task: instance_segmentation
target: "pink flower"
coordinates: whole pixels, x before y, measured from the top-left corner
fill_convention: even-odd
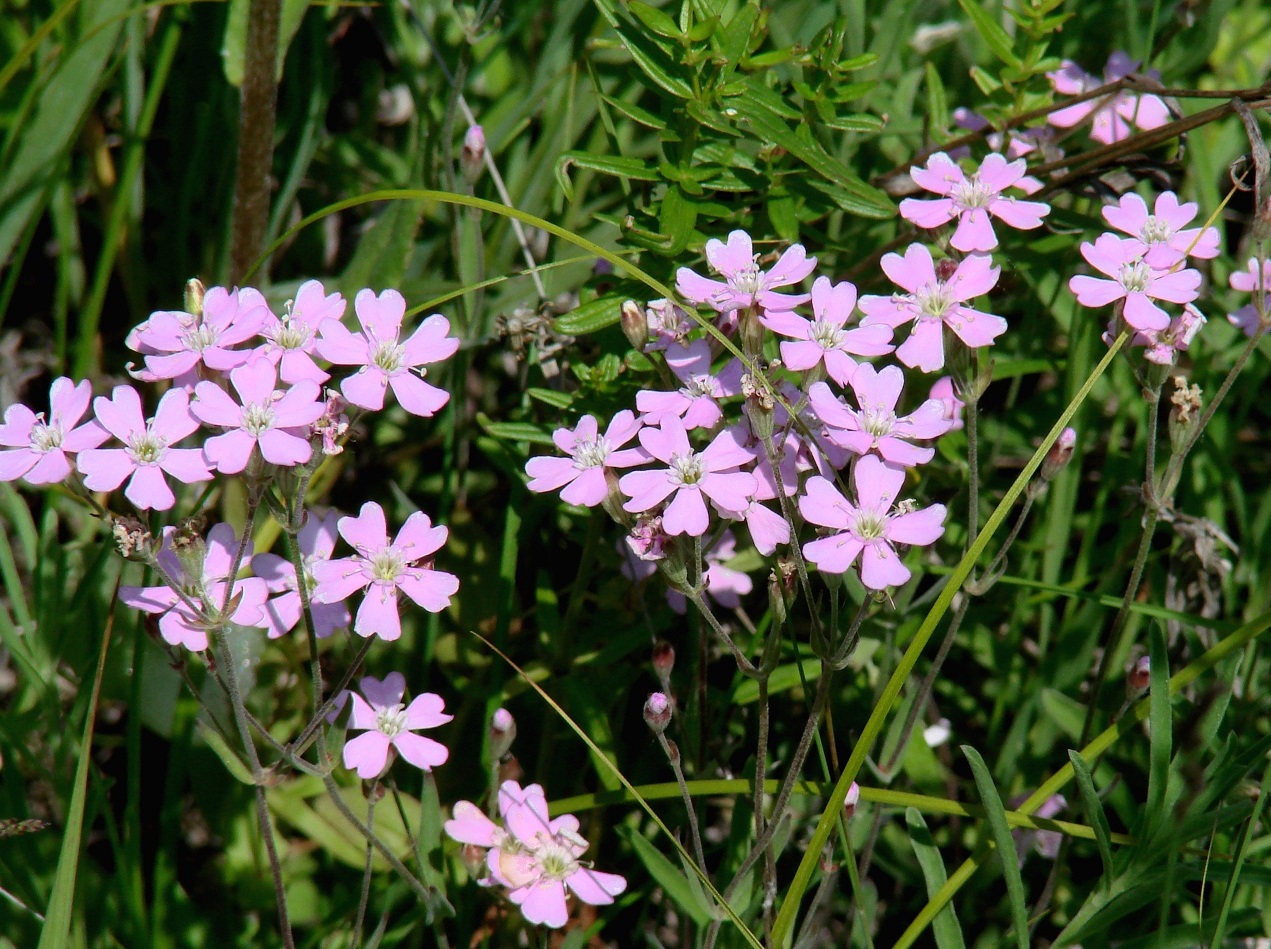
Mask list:
[[[320,281],[310,280],[298,287],[294,303],[289,302],[282,317],[269,313],[260,332],[267,342],[257,349],[279,368],[282,381],[288,385],[307,380],[321,385],[330,378],[329,374],[317,366],[314,360],[318,329],[327,319],[342,320],[348,302],[337,292],[327,295]]]
[[[1171,117],[1168,107],[1159,96],[1148,94],[1137,94],[1122,90],[1105,97],[1090,99],[1050,113],[1050,124],[1063,128],[1075,126],[1093,114],[1090,138],[1106,145],[1129,138],[1136,127],[1144,131],[1166,125]],[[1071,60],[1064,60],[1059,70],[1047,74],[1055,91],[1063,95],[1079,95],[1127,76],[1139,66],[1139,61],[1131,60],[1126,52],[1118,51],[1109,56],[1102,81],[1086,73]],[[1159,73],[1152,69],[1147,75],[1159,79]]]
[[[449,393],[422,381],[427,372],[422,366],[449,358],[457,351],[460,341],[446,335],[451,327],[447,319],[437,313],[428,317],[404,343],[399,341],[406,304],[400,293],[389,288],[377,297],[370,289],[362,289],[355,299],[355,310],[363,332],[354,334],[338,321],[329,319],[321,325],[317,351],[333,364],[359,366],[358,370],[341,382],[341,390],[350,403],[376,412],[383,408],[386,390],[391,387],[398,401],[407,412],[423,417],[431,417],[449,401]]]
[[[621,876],[591,869],[580,860],[588,848],[587,841],[578,834],[579,822],[572,814],[550,819],[543,789],[538,784],[523,788],[512,781],[504,781],[499,790],[498,803],[502,824],[496,824],[471,802],[460,801],[454,806],[453,817],[443,827],[451,838],[471,846],[487,848],[486,861],[488,876],[478,881],[484,886],[500,885],[507,889],[510,901],[519,906],[527,922],[561,928],[568,922],[567,890],[589,905],[608,905],[626,889],[626,880]]]
[[[1154,300],[1161,300],[1181,304],[1194,301],[1198,297],[1201,278],[1199,272],[1191,269],[1169,272],[1155,270],[1142,258],[1139,241],[1104,233],[1092,244],[1084,241],[1080,250],[1088,263],[1110,279],[1079,275],[1070,278],[1069,287],[1083,306],[1102,307],[1124,298],[1124,317],[1127,324],[1138,330],[1163,330],[1169,325],[1170,317]]]
[[[188,394],[182,389],[170,389],[161,399],[152,419],[144,419],[140,395],[130,386],[116,386],[110,399],[100,396],[94,400],[95,414],[101,425],[127,447],[121,448],[97,448],[81,451],[76,463],[85,477],[85,486],[94,491],[113,491],[129,478],[124,495],[139,509],[169,510],[175,503],[175,497],[166,480],[165,473],[181,483],[208,481],[213,477],[202,448],[183,449],[171,447],[196,430],[200,424],[190,412]]]
[[[905,481],[905,469],[891,467],[879,458],[868,455],[859,459],[852,474],[858,504],[850,503],[830,481],[820,476],[810,478],[799,501],[799,510],[808,522],[830,528],[837,533],[804,544],[803,555],[825,573],[843,573],[859,559],[861,581],[867,588],[878,590],[903,584],[911,578],[911,572],[901,561],[893,544],[930,545],[944,533],[945,505],[937,504],[916,511],[905,501],[894,511],[893,504]]]
[[[750,235],[740,229],[729,233],[727,244],[714,238],[708,241],[705,248],[707,260],[712,270],[724,278],[723,282],[706,278],[685,267],[677,271],[677,291],[691,303],[709,306],[720,312],[756,307],[762,310],[788,311],[808,300],[808,294],[788,294],[775,292],[774,288],[797,284],[809,275],[815,267],[817,259],[807,257],[803,245],[796,244],[787,249],[769,271],[760,270]]]
[[[299,550],[305,567],[305,581],[311,604],[315,636],[324,638],[349,625],[351,618],[347,607],[343,601],[327,603],[311,602],[317,585],[313,575],[313,564],[329,560],[336,544],[338,514],[330,512],[324,517],[309,513],[297,536]],[[252,563],[253,572],[266,583],[270,593],[279,594],[268,600],[264,607],[263,622],[271,639],[278,638],[298,625],[303,613],[295,567],[290,561],[272,553],[255,554]]]
[[[648,302],[644,312],[650,341],[646,347],[646,351],[664,350],[673,344],[683,343],[692,329],[692,324],[689,320],[687,314],[681,307],[666,299],[656,299]]]
[[[1229,279],[1229,285],[1237,291],[1254,294],[1254,301],[1228,315],[1228,320],[1250,338],[1262,327],[1263,315],[1268,313],[1268,294],[1271,290],[1271,259],[1260,264],[1257,258],[1249,258],[1246,270],[1233,273]]]
[[[859,455],[875,452],[888,462],[904,467],[928,463],[934,455],[934,449],[910,444],[911,439],[933,439],[945,434],[951,427],[943,405],[935,399],[929,399],[910,415],[901,417],[895,413],[904,382],[904,372],[892,364],[877,372],[872,365],[865,364],[859,367],[851,385],[860,410],[840,402],[824,382],[814,384],[809,393],[813,409],[828,428],[828,436],[835,443]]]
[[[342,752],[345,768],[354,769],[364,781],[384,775],[398,752],[410,764],[427,771],[444,764],[448,758],[448,749],[437,741],[413,733],[418,730],[438,727],[452,720],[453,716],[443,712],[444,700],[433,692],[417,695],[408,705],[403,704],[406,678],[399,672],[390,672],[382,681],[370,676],[360,679],[361,696],[355,692],[347,692],[352,708],[349,727],[366,732],[347,741]]]
[[[205,425],[223,427],[230,431],[208,438],[204,447],[207,458],[222,474],[242,473],[257,446],[266,463],[287,467],[307,463],[312,454],[307,428],[325,412],[318,383],[306,380],[297,383],[284,392],[275,391],[277,369],[266,357],[258,356],[252,362],[231,371],[230,380],[241,401],[237,403],[214,382],[198,382],[190,412]]]
[[[761,320],[769,329],[798,341],[780,343],[782,361],[790,369],[801,371],[823,364],[829,376],[842,387],[848,384],[857,365],[851,356],[880,356],[892,352],[891,333],[885,325],[862,326],[850,330],[845,328],[856,304],[857,294],[855,286],[846,281],[834,285],[826,276],[816,278],[811,291],[814,320],[810,321],[793,313],[769,313]]]
[[[1002,155],[995,153],[988,155],[977,171],[969,176],[944,152],[930,156],[926,169],[911,167],[911,177],[920,187],[943,196],[934,200],[908,198],[899,203],[901,216],[923,228],[939,227],[957,218],[958,224],[950,243],[956,249],[962,251],[989,251],[997,246],[998,240],[990,220],[990,215],[1017,229],[1035,229],[1049,212],[1049,206],[1040,202],[1021,201],[1001,194],[1009,187],[1016,186],[1025,175],[1027,165],[1023,158],[1010,163]]]
[[[1046,126],[1017,129],[1011,129],[1004,132],[990,132],[983,138],[992,151],[1004,154],[1010,160],[1016,160],[1041,149],[1045,160],[1063,156],[1063,151],[1054,144],[1054,131]],[[953,111],[952,116],[957,127],[968,130],[978,131],[989,127],[988,119],[961,106]],[[1026,194],[1031,194],[1043,188],[1043,183],[1035,177],[1026,175],[1017,182],[1016,186]],[[963,147],[948,152],[950,158],[957,160],[970,156],[970,148]]]
[[[964,426],[962,415],[965,403],[957,397],[951,376],[944,376],[937,380],[930,389],[929,398],[940,401],[944,410],[945,418],[951,423],[950,431],[961,430]]]
[[[624,505],[624,510],[635,513],[648,512],[673,495],[663,514],[663,527],[668,534],[703,535],[709,527],[709,515],[703,496],[707,497],[721,510],[736,514],[744,513],[757,486],[754,475],[736,469],[754,460],[754,453],[740,445],[731,431],[723,431],[701,453],[692,451],[683,423],[673,416],[668,416],[659,428],[644,428],[639,434],[641,445],[656,459],[667,465],[665,469],[630,472],[620,479],[619,488],[632,499]]]
[[[1219,252],[1219,234],[1215,228],[1185,228],[1196,216],[1199,207],[1194,201],[1180,204],[1174,192],[1164,192],[1156,197],[1153,212],[1149,214],[1144,198],[1131,192],[1122,196],[1118,204],[1103,207],[1102,215],[1109,225],[1131,236],[1136,241],[1143,260],[1156,270],[1167,270],[1190,255],[1199,258],[1214,258]]]
[[[158,311],[131,331],[125,341],[128,347],[145,355],[145,369],[131,371],[135,378],[149,382],[164,379],[175,379],[178,385],[191,386],[197,381],[196,369],[201,365],[216,372],[223,372],[244,364],[255,350],[231,348],[256,336],[271,314],[264,298],[259,291],[251,288],[229,291],[222,287],[211,287],[204,297],[202,314],[197,317],[181,311]]]
[[[640,390],[635,401],[645,424],[658,425],[664,418],[672,416],[682,419],[687,430],[714,427],[723,415],[718,403],[722,399],[740,394],[742,370],[740,362],[734,358],[716,374],[711,372],[711,352],[708,340],[698,339],[687,347],[673,346],[666,350],[666,360],[673,373],[685,385],[677,391]]]
[[[200,576],[188,574],[173,547],[176,528],[169,526],[164,529],[162,545],[157,557],[160,566],[185,594],[184,598],[168,585],[145,587],[120,586],[119,600],[129,607],[160,616],[158,623],[160,633],[165,642],[199,652],[208,649],[208,630],[226,622],[249,627],[262,625],[262,609],[268,591],[264,580],[252,577],[234,581],[230,613],[221,612],[239,544],[232,526],[221,522],[212,528],[208,535]],[[248,540],[243,558],[244,564],[251,559],[251,544]],[[179,390],[171,390],[169,394],[184,394]]]
[[[1170,366],[1176,364],[1179,352],[1185,352],[1207,320],[1193,304],[1185,304],[1181,314],[1173,318],[1164,330],[1140,330],[1135,332],[1130,342],[1130,346],[1145,347],[1144,358],[1156,364]],[[1115,322],[1104,335],[1104,341],[1110,346],[1117,336]]]
[[[860,301],[864,326],[880,323],[896,328],[912,320],[915,324],[909,337],[895,352],[902,364],[928,372],[939,370],[945,363],[943,328],[946,324],[961,341],[972,348],[991,344],[1007,327],[1005,319],[962,305],[967,301],[988,292],[997,282],[999,271],[986,255],[970,255],[954,266],[949,261],[941,261],[941,274],[953,266],[951,274],[940,278],[928,248],[918,243],[909,245],[903,257],[893,252],[882,257],[881,267],[890,279],[909,293],[889,296],[863,296]]]
[[[311,569],[318,586],[313,596],[316,603],[335,603],[370,585],[358,611],[353,630],[362,637],[377,635],[388,642],[398,639],[401,633],[398,599],[398,588],[422,608],[434,613],[446,608],[459,586],[458,578],[449,573],[433,570],[432,555],[444,545],[449,531],[443,526],[433,527],[428,516],[421,512],[414,512],[401,528],[395,541],[389,541],[383,509],[376,502],[365,502],[358,517],[344,516],[338,522],[339,533],[357,552],[355,556],[314,562]]]
[[[569,454],[569,458],[543,456],[531,458],[525,468],[532,479],[527,486],[533,492],[547,492],[562,488],[561,498],[569,503],[592,507],[601,503],[610,492],[605,472],[609,469],[631,467],[648,461],[648,455],[640,448],[620,449],[640,431],[641,423],[630,410],[621,410],[610,422],[603,436],[599,435],[597,419],[590,415],[583,416],[574,430],[562,428],[554,432],[553,441],[560,450]]]
[[[736,539],[731,531],[725,530],[715,542],[704,553],[705,568],[702,574],[707,595],[722,607],[734,609],[740,606],[742,596],[751,593],[754,584],[749,575],[724,565],[736,557]],[[666,592],[667,602],[676,613],[685,614],[687,607],[687,599],[680,591],[668,588]]]
[[[52,382],[49,395],[50,411],[47,422],[43,413],[34,413],[24,404],[12,404],[6,411],[0,429],[0,447],[13,450],[0,451],[0,481],[6,482],[21,478],[31,485],[55,484],[64,481],[72,471],[70,457],[78,452],[98,447],[110,436],[94,419],[76,427],[92,400],[91,383],[86,380],[76,384],[63,375]]]

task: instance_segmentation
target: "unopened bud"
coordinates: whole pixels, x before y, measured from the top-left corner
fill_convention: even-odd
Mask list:
[[[650,695],[646,701],[643,712],[645,722],[656,733],[662,733],[671,720],[672,716],[672,705],[666,694],[659,692]]]
[[[633,348],[638,352],[643,353],[646,349],[649,339],[649,324],[643,308],[633,300],[627,300],[622,304],[620,321],[622,330]]]
[[[470,876],[474,878],[480,878],[484,876],[487,868],[486,861],[486,849],[473,844],[465,844],[461,850],[462,860]]]
[[[1043,460],[1040,471],[1040,476],[1043,481],[1050,482],[1069,462],[1074,452],[1076,440],[1076,431],[1070,427],[1065,427]]]
[[[753,434],[763,443],[771,439],[773,431],[773,420],[775,404],[772,392],[763,380],[749,373],[744,373],[741,378],[741,388],[745,403],[745,409]]]
[[[676,655],[673,646],[665,640],[658,640],[654,646],[652,656],[652,666],[664,691],[670,692],[670,678],[674,668]]]
[[[483,129],[480,125],[472,125],[467,131],[464,136],[460,159],[461,168],[465,177],[469,183],[475,182],[480,176],[484,167],[484,161],[486,149],[486,141]]]
[[[678,749],[678,745],[672,740],[666,740],[666,748],[670,762],[674,765],[679,763],[680,759],[680,753]]]
[[[1196,385],[1188,385],[1185,378],[1181,376],[1174,376],[1175,391],[1170,398],[1172,406],[1168,421],[1168,430],[1172,449],[1176,453],[1184,451],[1194,436],[1199,423],[1202,395],[1200,387]]]
[[[1146,655],[1140,658],[1127,669],[1127,691],[1132,695],[1137,695],[1148,689],[1150,685],[1150,658]]]
[[[499,708],[493,714],[489,730],[491,756],[494,761],[499,761],[507,754],[516,736],[516,723],[510,712],[503,708]]]
[[[843,815],[845,820],[850,820],[855,814],[860,797],[860,789],[857,783],[853,782],[848,790],[844,801],[843,810]]]
[[[948,282],[955,274],[959,265],[958,261],[951,258],[944,258],[936,262],[935,267],[936,278],[941,282]]]
[[[774,626],[785,625],[788,615],[784,591],[784,583],[779,568],[775,567],[769,574],[768,587],[769,603]]]
[[[184,311],[196,317],[202,317],[205,292],[204,284],[197,278],[192,278],[186,282],[184,293]]]

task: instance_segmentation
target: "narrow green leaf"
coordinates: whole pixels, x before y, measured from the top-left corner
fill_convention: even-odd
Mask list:
[[[609,293],[583,304],[557,318],[554,323],[557,332],[574,336],[590,334],[620,322],[622,304],[630,297],[626,295]]]
[[[200,718],[195,724],[197,733],[217,756],[231,776],[241,783],[248,786],[255,786],[255,781],[249,769],[239,756],[236,751],[231,748],[219,732]]]
[[[553,445],[551,433],[541,426],[532,423],[520,422],[495,422],[480,413],[478,420],[484,430],[495,437],[513,441],[547,445]]]
[[[1103,879],[1105,886],[1110,886],[1115,873],[1111,848],[1110,827],[1102,804],[1097,793],[1089,766],[1077,750],[1069,750],[1069,757],[1089,824],[1094,830],[1104,872]]]
[[[582,168],[621,178],[648,181],[659,181],[658,171],[639,159],[620,156],[597,155],[581,151],[570,151],[561,155],[557,160],[554,167],[554,173],[567,199],[572,200],[574,195],[572,184],[569,178],[569,170],[574,167]]]
[[[933,63],[929,59],[925,64],[925,85],[927,93],[927,115],[932,128],[939,131],[943,131],[948,128],[949,118],[947,96],[941,78]]]
[[[564,410],[569,408],[572,404],[574,397],[572,393],[535,387],[531,387],[526,390],[530,397],[558,409]]]
[[[638,0],[629,0],[628,9],[643,25],[656,34],[672,39],[677,39],[683,34],[674,20],[661,10]]]
[[[664,120],[635,104],[621,99],[602,95],[601,98],[615,111],[638,124],[657,130],[665,129],[667,124]]]
[[[725,76],[731,74],[748,50],[752,34],[760,12],[757,3],[750,2],[741,6],[725,26],[715,32],[712,39],[720,58],[724,63]]]
[[[972,20],[979,34],[997,58],[1010,67],[1017,69],[1022,68],[1022,60],[1015,54],[1011,40],[1003,29],[976,0],[959,0],[959,4]]]
[[[1012,912],[1015,940],[1020,949],[1028,949],[1029,932],[1025,892],[1011,832],[1005,817],[1004,808],[990,772],[982,757],[974,748],[963,744],[960,748],[970,764],[985,813],[986,819],[1003,868]]]
[[[706,927],[712,922],[712,916],[708,907],[704,906],[686,876],[642,834],[627,827],[618,827],[617,832],[632,845],[639,859],[654,880],[677,906],[690,916],[699,927]]]
[[[909,807],[906,811],[906,820],[911,844],[922,871],[928,896],[934,895],[947,881],[947,874],[943,860],[921,813],[917,808]],[[962,949],[965,945],[959,920],[952,905],[947,905],[931,923],[938,949]]]
[[[665,251],[668,256],[674,256],[682,253],[691,241],[697,218],[697,207],[685,194],[684,189],[678,184],[673,183],[668,186],[659,209],[659,219],[661,230],[670,237],[669,244]]]
[[[1150,735],[1147,807],[1147,827],[1158,828],[1171,819],[1165,812],[1172,748],[1172,713],[1169,683],[1168,657],[1163,633],[1159,624],[1153,624],[1150,639],[1150,673],[1149,718]]]

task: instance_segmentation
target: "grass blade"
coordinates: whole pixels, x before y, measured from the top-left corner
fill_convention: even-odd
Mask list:
[[[906,821],[912,846],[922,872],[929,897],[938,891],[948,881],[945,866],[921,812],[913,807],[906,809]],[[943,908],[932,923],[933,934],[939,949],[962,949],[965,945],[960,924],[954,909],[951,905]]]
[[[1109,824],[1102,804],[1097,793],[1089,766],[1079,752],[1070,749],[1069,757],[1087,818],[1096,835],[1096,840],[1103,865],[1105,885],[1110,885],[1114,872]]]
[[[986,818],[1002,863],[1012,912],[1016,941],[1020,949],[1028,949],[1028,922],[1024,888],[1019,864],[1015,856],[1014,842],[1005,817],[1003,805],[989,770],[980,754],[968,744],[960,746],[972,769],[979,794],[986,813]]]

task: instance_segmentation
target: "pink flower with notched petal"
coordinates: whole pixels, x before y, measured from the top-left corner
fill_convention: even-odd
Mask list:
[[[77,456],[77,464],[89,491],[113,491],[128,479],[125,495],[138,509],[169,510],[175,503],[175,497],[164,475],[170,475],[181,483],[202,482],[213,477],[202,448],[183,449],[171,447],[198,429],[199,423],[190,412],[188,395],[183,389],[170,389],[161,399],[152,419],[144,419],[140,395],[130,386],[116,386],[110,399],[100,396],[93,401],[97,422],[127,447],[121,448],[95,448],[83,451]]]
[[[391,387],[398,401],[408,413],[430,418],[449,401],[449,393],[424,381],[426,371],[422,366],[449,358],[458,350],[459,339],[447,336],[451,325],[440,313],[429,316],[406,341],[399,341],[405,309],[405,300],[396,290],[388,289],[378,296],[368,289],[362,289],[355,299],[355,310],[363,332],[354,334],[338,321],[328,320],[322,324],[317,345],[318,353],[334,364],[358,366],[357,372],[341,381],[341,390],[350,403],[374,411],[382,410],[387,389]]]
[[[197,381],[199,365],[216,372],[224,372],[248,362],[255,350],[232,348],[258,335],[265,322],[271,315],[263,295],[253,288],[230,291],[223,287],[212,287],[206,291],[201,317],[180,311],[158,311],[130,332],[126,340],[128,347],[144,355],[145,369],[129,370],[135,378],[149,382],[171,378],[179,385],[190,387]]]
[[[1050,113],[1048,119],[1051,124],[1063,128],[1073,127],[1092,115],[1090,138],[1105,144],[1111,144],[1131,137],[1135,128],[1147,130],[1163,126],[1171,120],[1169,108],[1159,96],[1121,90],[1104,97],[1097,97]],[[1087,73],[1070,60],[1064,60],[1060,69],[1047,74],[1055,91],[1063,95],[1079,95],[1125,77],[1138,68],[1140,61],[1132,60],[1124,51],[1116,51],[1110,56],[1105,68],[1103,81]],[[1158,79],[1160,74],[1150,69],[1146,75]]]
[[[790,369],[801,371],[823,364],[829,376],[842,387],[848,384],[857,365],[852,356],[880,356],[892,352],[891,333],[888,327],[880,324],[847,329],[847,324],[856,305],[857,293],[855,286],[846,280],[835,285],[823,275],[814,282],[812,290],[813,320],[808,320],[793,313],[768,313],[762,319],[763,324],[778,334],[793,338],[796,342],[781,342],[780,349],[783,363]]]
[[[704,277],[683,266],[677,272],[676,290],[686,299],[695,304],[708,306],[723,313],[754,307],[764,310],[788,311],[808,300],[808,294],[789,294],[775,292],[774,288],[796,284],[808,276],[816,266],[816,258],[808,258],[802,245],[796,244],[787,249],[769,271],[760,269],[750,236],[745,231],[735,230],[729,234],[727,244],[714,238],[707,242],[705,250],[708,263],[713,271],[725,279],[721,282]]]
[[[562,428],[553,432],[553,441],[560,450],[569,454],[569,458],[537,456],[527,461],[526,470],[532,479],[527,486],[533,492],[546,492],[563,488],[561,498],[569,503],[592,507],[601,503],[609,493],[606,469],[631,467],[648,461],[648,455],[640,448],[624,449],[620,448],[636,436],[642,424],[630,410],[622,410],[613,417],[603,436],[598,434],[598,421],[591,415],[583,416],[574,430]]]
[[[55,484],[63,481],[72,473],[71,458],[75,453],[98,447],[110,436],[107,430],[93,420],[77,426],[92,400],[91,383],[86,380],[77,384],[63,376],[54,380],[50,389],[50,410],[48,418],[20,403],[9,406],[0,425],[0,448],[12,449],[0,452],[0,481],[6,482],[21,478],[31,485]]]
[[[324,414],[324,404],[318,400],[322,390],[315,381],[300,381],[283,392],[276,391],[277,369],[267,358],[258,355],[252,362],[231,371],[230,380],[241,401],[236,403],[218,384],[207,381],[198,383],[190,411],[202,424],[230,429],[225,433],[208,438],[204,447],[208,460],[223,474],[237,474],[246,468],[254,449],[258,448],[265,461],[278,466],[289,467],[308,462],[312,454],[307,428]]]
[[[349,625],[351,617],[345,602],[319,603],[311,601],[317,585],[313,575],[313,564],[329,560],[336,544],[338,514],[329,511],[324,518],[310,512],[297,535],[298,548],[304,565],[304,577],[310,601],[316,638],[324,638]],[[303,614],[302,603],[294,565],[287,559],[272,553],[259,553],[252,560],[252,571],[266,583],[272,596],[265,605],[263,619],[270,639],[279,638],[298,624]]]
[[[634,513],[648,512],[671,497],[663,515],[663,527],[668,534],[703,535],[709,527],[709,515],[704,496],[724,511],[738,515],[746,510],[757,487],[756,479],[751,473],[737,469],[755,459],[755,452],[740,445],[731,429],[722,432],[701,452],[692,451],[684,425],[677,417],[668,416],[658,428],[645,428],[638,433],[641,443],[652,457],[668,466],[664,469],[629,472],[620,479],[619,488],[632,499],[624,505],[624,510]]]
[[[1240,292],[1254,294],[1254,301],[1228,315],[1228,320],[1249,337],[1253,337],[1260,329],[1263,323],[1263,315],[1271,313],[1271,302],[1268,298],[1271,293],[1271,259],[1260,263],[1257,258],[1250,258],[1245,270],[1233,273],[1228,280],[1231,288]]]
[[[342,752],[345,768],[354,769],[364,781],[384,775],[397,753],[415,767],[428,771],[445,763],[448,758],[448,749],[439,742],[413,733],[418,730],[438,727],[453,720],[453,716],[443,712],[444,700],[434,693],[424,693],[415,697],[408,705],[404,704],[405,678],[400,672],[390,672],[382,681],[370,676],[360,679],[361,695],[351,691],[347,693],[352,707],[349,728],[366,731],[360,735],[347,741]]]
[[[1206,259],[1216,257],[1219,251],[1219,234],[1215,228],[1186,228],[1199,211],[1196,202],[1180,203],[1174,192],[1165,192],[1157,196],[1151,214],[1143,197],[1133,193],[1124,194],[1116,205],[1104,206],[1102,213],[1109,225],[1129,235],[1137,242],[1144,261],[1157,270],[1167,270],[1189,256]]]
[[[945,434],[952,426],[941,403],[934,399],[927,400],[911,415],[900,417],[895,412],[904,382],[904,374],[898,367],[889,365],[878,371],[866,363],[860,367],[853,380],[852,387],[859,409],[846,405],[836,397],[825,383],[817,383],[809,391],[810,401],[815,412],[828,429],[828,436],[835,443],[859,455],[875,452],[888,462],[904,467],[928,463],[934,455],[934,448],[911,445],[911,439],[933,439]]]
[[[198,652],[208,649],[207,630],[225,621],[252,628],[262,625],[262,610],[268,591],[265,581],[254,577],[234,580],[230,601],[232,608],[228,614],[221,613],[235,560],[240,544],[231,525],[223,523],[213,527],[207,537],[201,576],[191,576],[186,573],[172,546],[176,529],[171,526],[164,528],[162,545],[157,556],[159,565],[169,578],[176,583],[184,597],[168,585],[145,587],[120,586],[119,600],[129,607],[160,616],[158,623],[160,633],[165,642]],[[251,544],[249,539],[241,562],[251,561]]]
[[[1088,263],[1110,279],[1079,275],[1070,278],[1069,287],[1084,307],[1103,307],[1123,298],[1125,322],[1135,329],[1159,331],[1168,327],[1171,317],[1153,301],[1160,300],[1181,304],[1192,302],[1198,297],[1201,275],[1194,269],[1165,272],[1156,270],[1142,258],[1140,242],[1105,233],[1093,243],[1082,242],[1081,253]]]
[[[1002,194],[1007,188],[1018,185],[1025,176],[1027,164],[1023,158],[1009,163],[1004,156],[994,153],[987,156],[976,172],[968,176],[947,154],[940,152],[931,156],[926,168],[911,167],[910,175],[921,188],[943,196],[934,200],[907,198],[900,203],[899,210],[902,217],[924,228],[936,228],[957,218],[958,224],[950,243],[956,249],[964,252],[993,250],[999,243],[989,217],[995,217],[1012,227],[1025,230],[1037,228],[1050,209],[1045,203],[1019,200]]]
[[[1145,347],[1144,359],[1159,365],[1171,366],[1177,362],[1179,353],[1187,351],[1195,337],[1207,320],[1193,304],[1185,304],[1181,314],[1173,318],[1167,328],[1161,331],[1145,330],[1136,331],[1130,341],[1130,346]],[[1104,340],[1109,346],[1116,339],[1115,324],[1104,336]]]
[[[267,340],[257,351],[267,357],[278,369],[283,383],[292,384],[302,381],[311,381],[320,385],[330,379],[330,374],[319,368],[313,358],[316,348],[318,328],[328,319],[339,321],[345,313],[347,302],[338,291],[327,295],[320,281],[311,280],[304,283],[298,288],[294,302],[289,301],[281,318],[269,313],[261,329],[261,335]]]
[[[893,544],[930,545],[943,534],[946,509],[940,503],[916,511],[905,501],[895,512],[892,507],[905,479],[905,469],[890,466],[876,456],[868,455],[859,459],[852,474],[858,504],[850,503],[830,481],[820,476],[810,478],[799,501],[799,510],[809,522],[830,528],[838,533],[806,543],[803,548],[804,556],[825,573],[843,573],[859,560],[860,579],[868,589],[881,590],[888,586],[899,586],[910,579],[912,573],[901,561]]]
[[[353,631],[364,637],[375,635],[388,642],[399,639],[401,632],[398,604],[398,589],[428,612],[439,612],[447,607],[459,586],[458,577],[432,568],[432,555],[444,545],[449,532],[445,526],[433,527],[427,515],[417,511],[407,519],[394,541],[389,541],[383,509],[376,502],[365,502],[358,517],[345,516],[338,521],[340,535],[357,551],[356,556],[316,562],[311,567],[317,587],[313,595],[316,603],[336,603],[369,586],[357,613]]]
[[[719,400],[740,394],[742,370],[740,361],[732,359],[717,373],[712,372],[710,343],[703,338],[684,346],[671,346],[666,351],[666,362],[674,374],[685,385],[677,391],[640,390],[635,401],[645,424],[658,425],[665,417],[674,416],[683,420],[686,430],[714,427],[722,417]]]
[[[881,267],[892,281],[908,292],[887,297],[870,295],[861,298],[860,307],[865,314],[863,325],[884,324],[895,328],[914,320],[914,326],[908,339],[896,349],[896,357],[904,364],[929,373],[944,367],[943,328],[946,324],[961,341],[972,348],[991,344],[1007,327],[1005,319],[965,306],[965,302],[988,292],[997,282],[999,272],[987,255],[970,255],[954,266],[951,261],[941,261],[941,273],[950,268],[952,272],[941,279],[928,249],[923,244],[910,244],[903,257],[892,252],[881,259]]]

